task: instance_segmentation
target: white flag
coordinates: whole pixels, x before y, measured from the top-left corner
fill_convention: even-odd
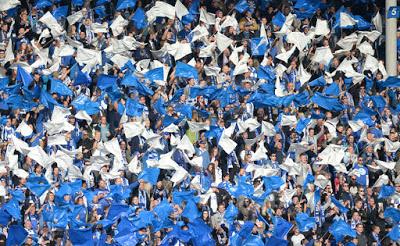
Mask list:
[[[341,12],[340,15],[340,27],[354,26],[357,22],[358,21],[353,18],[348,14],[344,12]]]
[[[233,43],[233,40],[225,36],[225,35],[218,32],[216,35],[216,39],[217,45],[218,48],[221,53]]]
[[[183,16],[187,15],[188,13],[189,15],[189,12],[185,6],[179,1],[181,0],[177,0],[175,4],[175,6],[176,16],[181,20]]]
[[[320,63],[326,65],[328,65],[333,57],[333,55],[330,48],[328,47],[320,47],[318,48],[317,48],[314,55],[312,59],[312,61],[316,63]]]

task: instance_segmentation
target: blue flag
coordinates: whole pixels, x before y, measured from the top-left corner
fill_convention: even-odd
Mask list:
[[[39,197],[43,195],[50,187],[50,185],[46,178],[45,177],[37,176],[30,176],[26,182],[26,186],[35,196]]]
[[[13,199],[12,199],[6,203],[3,207],[4,210],[16,220],[20,221],[22,217],[21,218],[21,213],[19,205],[17,200]]]
[[[110,207],[109,211],[107,215],[107,219],[111,220],[115,221],[114,220],[118,219],[119,216],[124,213],[127,215],[128,215],[129,209],[129,205],[123,204],[119,204],[113,203]]]
[[[339,98],[333,98],[325,96],[322,94],[318,92],[317,91],[311,99],[312,102],[325,109],[330,111],[334,111],[335,112],[344,110],[344,107],[342,103],[337,99]]]
[[[166,115],[166,111],[163,98],[161,97],[155,102],[154,107],[154,109],[161,115]]]
[[[142,116],[144,108],[144,105],[143,105],[136,100],[132,99],[129,98],[126,103],[126,114],[131,117],[138,117]]]
[[[247,4],[247,0],[240,0],[235,6],[234,8],[240,13],[242,13],[246,11],[250,10],[250,7],[248,3]]]
[[[173,208],[169,202],[165,199],[164,198],[153,210],[153,211],[160,220],[163,221],[167,219],[168,219],[169,215],[174,211]]]
[[[57,8],[54,11],[53,9],[52,15],[53,15],[55,19],[60,20],[61,18],[65,18],[68,14],[68,7],[66,4],[65,6],[61,6]]]
[[[378,199],[385,199],[391,196],[395,193],[395,188],[392,186],[387,185],[383,185],[380,189],[379,196],[378,194]]]
[[[372,101],[374,105],[374,107],[380,109],[378,110],[382,110],[386,105],[386,102],[384,98],[382,96],[378,95],[374,96],[371,96],[370,98]]]
[[[326,82],[323,76],[318,77],[317,79],[313,79],[315,80],[309,82],[308,84],[310,87],[317,86],[325,86],[326,84]]]
[[[35,8],[36,7],[38,9],[42,9],[52,6],[52,2],[51,2],[47,0],[41,0],[37,1]]]
[[[97,14],[99,18],[103,18],[107,16],[106,9],[104,5],[102,5],[95,7],[94,10],[96,14]]]
[[[314,217],[310,217],[308,214],[304,213],[298,213],[295,218],[298,229],[299,227],[300,232],[306,232],[312,229],[316,226],[316,222]]]
[[[346,213],[350,210],[346,207],[339,201],[333,196],[331,196],[331,202],[338,208],[341,213]]]
[[[176,241],[177,240],[178,240],[184,243],[188,243],[192,238],[192,235],[190,231],[188,230],[182,230],[179,226],[175,226],[174,225],[173,230],[166,234],[166,235],[162,241],[161,242],[161,246],[165,246],[174,245]]]
[[[86,95],[82,94],[79,95],[79,96],[75,98],[71,104],[77,111],[83,110],[87,112],[89,115],[93,115],[98,113],[100,110],[100,105],[98,102],[94,102],[89,99]]]
[[[265,52],[266,54],[268,41],[266,38],[258,37],[260,38],[252,38],[251,41],[251,48],[252,56],[264,56]]]
[[[127,86],[131,86],[135,88],[138,92],[140,95],[151,96],[155,93],[149,88],[142,83],[132,74],[129,75],[125,76],[121,82],[121,84]]]
[[[315,180],[313,175],[309,173],[308,172],[306,179],[304,181],[303,185],[303,189],[306,189],[307,185],[307,184],[315,182],[313,181]]]
[[[117,10],[123,10],[129,8],[134,8],[136,4],[136,0],[118,0],[117,6]]]
[[[355,230],[351,229],[350,225],[341,219],[336,221],[329,227],[329,231],[335,239],[339,242],[343,240],[345,236],[349,236],[354,238],[356,237],[356,233]]]
[[[400,221],[400,210],[397,209],[392,207],[387,207],[389,208],[386,208],[384,212],[384,216],[385,218],[389,218],[395,223],[399,223]]]
[[[180,205],[181,205],[183,201],[192,200],[194,200],[194,202],[198,203],[200,199],[199,197],[195,196],[195,192],[193,190],[191,191],[180,191],[182,192],[177,191],[173,192],[172,195],[172,199],[173,203]]]
[[[340,92],[340,91],[339,87],[337,83],[333,82],[331,85],[326,88],[325,93],[326,95],[331,96],[339,96]]]
[[[75,246],[87,246],[94,245],[92,227],[88,227],[90,228],[78,229],[69,229],[69,236],[71,243]]]
[[[197,218],[189,223],[189,230],[192,232],[193,236],[193,240],[194,246],[198,246],[215,245],[215,242],[211,235],[212,230],[201,218]]]
[[[21,203],[25,200],[25,195],[23,191],[19,189],[15,189],[17,190],[9,190],[9,192],[12,197],[12,199],[17,201]]]
[[[226,209],[224,216],[224,219],[230,224],[232,224],[239,212],[237,207],[236,207],[231,201]]]
[[[28,233],[25,229],[21,224],[13,224],[15,225],[10,225],[8,231],[8,236],[6,240],[6,246],[9,246],[22,245],[25,241],[28,235]]]
[[[188,200],[184,209],[182,213],[182,217],[183,216],[189,219],[189,221],[193,221],[201,216],[200,212],[199,211],[196,203],[192,200]]]
[[[281,238],[275,236],[271,236],[271,237],[267,239],[265,246],[286,246],[288,245],[288,241]]]
[[[260,65],[257,70],[257,77],[260,79],[264,79],[270,82],[274,81],[276,78],[275,72],[272,66],[262,66]]]
[[[384,82],[378,83],[378,86],[384,88],[388,87],[392,88],[396,88],[400,87],[400,78],[398,78],[394,76],[389,76]]]
[[[43,88],[42,88],[39,99],[41,104],[47,108],[52,109],[54,105],[59,105],[59,103]]]
[[[269,188],[273,190],[279,190],[281,186],[285,183],[281,177],[279,176],[271,176],[267,177],[263,177],[264,185],[266,188],[267,189]]]
[[[400,224],[396,224],[398,225],[395,225],[392,229],[387,235],[391,240],[395,241],[399,241],[400,239]]]
[[[302,118],[297,122],[296,127],[296,132],[299,134],[301,134],[303,131],[311,121],[311,118]],[[303,187],[306,187],[304,184]],[[313,182],[312,180],[311,182]]]
[[[239,180],[237,185],[230,188],[229,192],[233,197],[237,198],[240,196],[248,196],[254,193],[254,189],[253,185],[248,183],[243,180]]]
[[[68,223],[68,211],[67,207],[62,207],[56,206],[54,209],[53,218],[52,223],[53,221],[53,226],[56,228],[64,229],[67,227]]]
[[[272,20],[272,22],[275,26],[282,27],[284,24],[286,20],[285,14],[284,16],[283,13],[279,11],[279,12],[276,13]]]
[[[293,224],[280,217],[273,217],[272,221],[273,221],[274,226],[273,235],[274,236],[278,238],[284,238],[289,232],[292,229],[293,225]]]
[[[72,4],[75,6],[81,7],[82,5],[83,7],[83,2],[85,1],[82,0],[72,0]]]
[[[154,80],[164,81],[164,71],[163,67],[159,67],[148,71],[144,76],[147,79],[152,82],[156,81]]]
[[[72,81],[73,79],[73,84],[74,86],[81,85],[89,85],[91,82],[90,76],[86,74],[81,71],[77,63],[75,63],[71,68],[70,73],[70,77]]]
[[[136,29],[141,30],[148,26],[147,18],[145,13],[143,9],[144,8],[139,7],[135,12],[131,20]]]
[[[179,104],[177,105],[176,106],[175,111],[180,113],[180,115],[188,118],[189,119],[193,118],[192,117],[192,112],[194,108],[192,105],[183,104]]]
[[[19,65],[18,64],[17,70],[17,74],[16,81],[18,82],[22,82],[24,87],[27,87],[32,83],[33,79],[29,73],[23,68]]]
[[[357,30],[369,30],[372,26],[372,24],[364,19],[363,17],[359,15],[356,15],[352,17],[357,21],[356,26]]]
[[[72,96],[73,94],[72,90],[65,85],[62,81],[57,79],[51,78],[51,93],[56,93],[62,96]]]
[[[198,71],[192,66],[182,62],[178,61],[176,66],[175,77],[189,78],[193,78],[196,80],[198,80]]]
[[[104,90],[108,88],[116,86],[117,81],[117,77],[115,76],[107,75],[104,74],[100,75],[98,79],[97,86],[102,90]]]
[[[147,182],[153,185],[155,185],[157,182],[160,171],[160,169],[158,168],[146,168],[139,174],[138,179],[138,180],[142,179]]]

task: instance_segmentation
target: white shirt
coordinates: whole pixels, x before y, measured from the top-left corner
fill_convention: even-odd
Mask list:
[[[299,246],[303,245],[301,243],[304,238],[305,238],[303,234],[299,234],[297,235],[293,235],[291,239],[291,240],[293,244],[293,246]]]

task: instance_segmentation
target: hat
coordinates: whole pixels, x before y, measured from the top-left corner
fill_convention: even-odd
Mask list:
[[[204,140],[199,140],[199,142],[197,143],[202,144],[206,144]]]

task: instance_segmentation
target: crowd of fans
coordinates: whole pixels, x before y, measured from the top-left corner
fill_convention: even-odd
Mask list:
[[[364,0],[240,0],[177,0],[164,1],[134,0],[66,0],[3,0],[0,6],[0,108],[1,112],[0,217],[0,244],[13,245],[340,245],[396,245],[400,238],[400,177],[398,173],[399,147],[400,80],[398,76],[389,76],[385,68],[385,10],[384,1]]]

